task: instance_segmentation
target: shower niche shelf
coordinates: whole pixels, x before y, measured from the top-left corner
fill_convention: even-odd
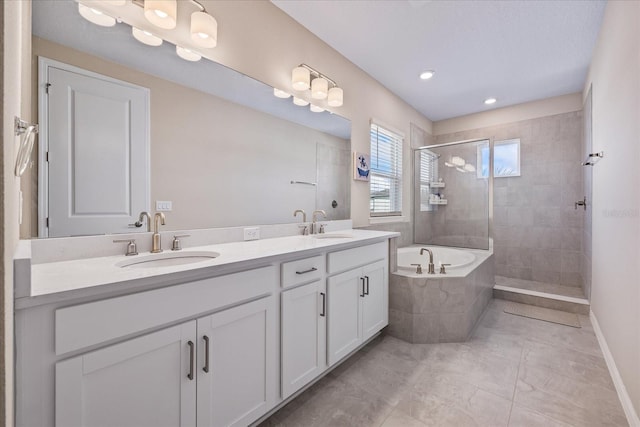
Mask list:
[[[441,182],[430,182],[429,184],[430,188],[444,188],[445,186],[445,182],[439,181]]]
[[[441,199],[439,200],[429,200],[429,204],[432,205],[447,205],[448,201],[445,199]]]

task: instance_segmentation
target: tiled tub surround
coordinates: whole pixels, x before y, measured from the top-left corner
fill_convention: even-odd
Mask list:
[[[461,342],[466,340],[492,297],[492,289],[494,285],[494,256],[488,251],[470,250],[476,257],[476,261],[471,265],[443,275],[438,273],[433,275],[426,274],[426,267],[422,275],[400,271],[390,273],[389,290],[389,323],[388,334],[411,343],[430,343]]]
[[[573,286],[581,286],[583,280],[581,270],[584,209],[574,210],[574,202],[583,198],[583,176],[581,139],[582,129],[582,112],[578,111],[478,129],[436,136],[436,144],[453,141],[491,137],[494,141],[519,138],[521,142],[521,177],[494,178],[494,202],[493,237],[496,274],[507,277]]]

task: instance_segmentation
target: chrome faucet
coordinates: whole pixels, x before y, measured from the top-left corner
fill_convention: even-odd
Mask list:
[[[138,221],[135,224],[136,227],[141,227],[146,217],[147,232],[151,232],[151,218],[148,212],[144,211],[140,213]]]
[[[420,251],[420,255],[423,255],[425,251],[429,253],[429,255],[428,274],[435,274],[435,268],[433,260],[433,253],[430,249],[426,248],[421,248]]]
[[[154,232],[152,238],[152,248],[151,253],[159,253],[163,251],[161,245],[161,236],[158,231],[160,225],[165,225],[165,215],[161,212],[157,212],[154,217]]]
[[[301,209],[298,209],[294,211],[293,216],[296,217],[298,213],[301,213],[303,218],[303,224],[298,227],[302,230],[302,235],[308,235],[309,233],[309,228],[307,223],[306,222],[306,215],[305,211]]]
[[[317,216],[317,215],[321,213],[322,217],[326,218],[326,212],[323,210],[314,210],[312,214],[311,234],[325,233],[324,232],[324,228],[322,225],[318,231]]]

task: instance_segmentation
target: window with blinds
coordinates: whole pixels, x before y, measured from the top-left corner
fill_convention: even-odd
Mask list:
[[[402,212],[402,157],[403,137],[376,124],[372,124],[370,132],[371,145],[370,154],[370,216],[399,216]]]
[[[438,161],[437,163],[438,156],[433,152],[427,149],[423,149],[419,151],[419,174],[420,196],[420,211],[431,211],[436,209],[437,205],[429,205],[429,199],[431,192],[430,183],[437,181],[438,175]]]

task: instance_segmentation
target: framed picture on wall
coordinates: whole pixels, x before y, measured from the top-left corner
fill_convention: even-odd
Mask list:
[[[365,153],[353,152],[354,165],[353,169],[354,173],[354,180],[365,181],[369,182],[370,176],[370,155]]]

